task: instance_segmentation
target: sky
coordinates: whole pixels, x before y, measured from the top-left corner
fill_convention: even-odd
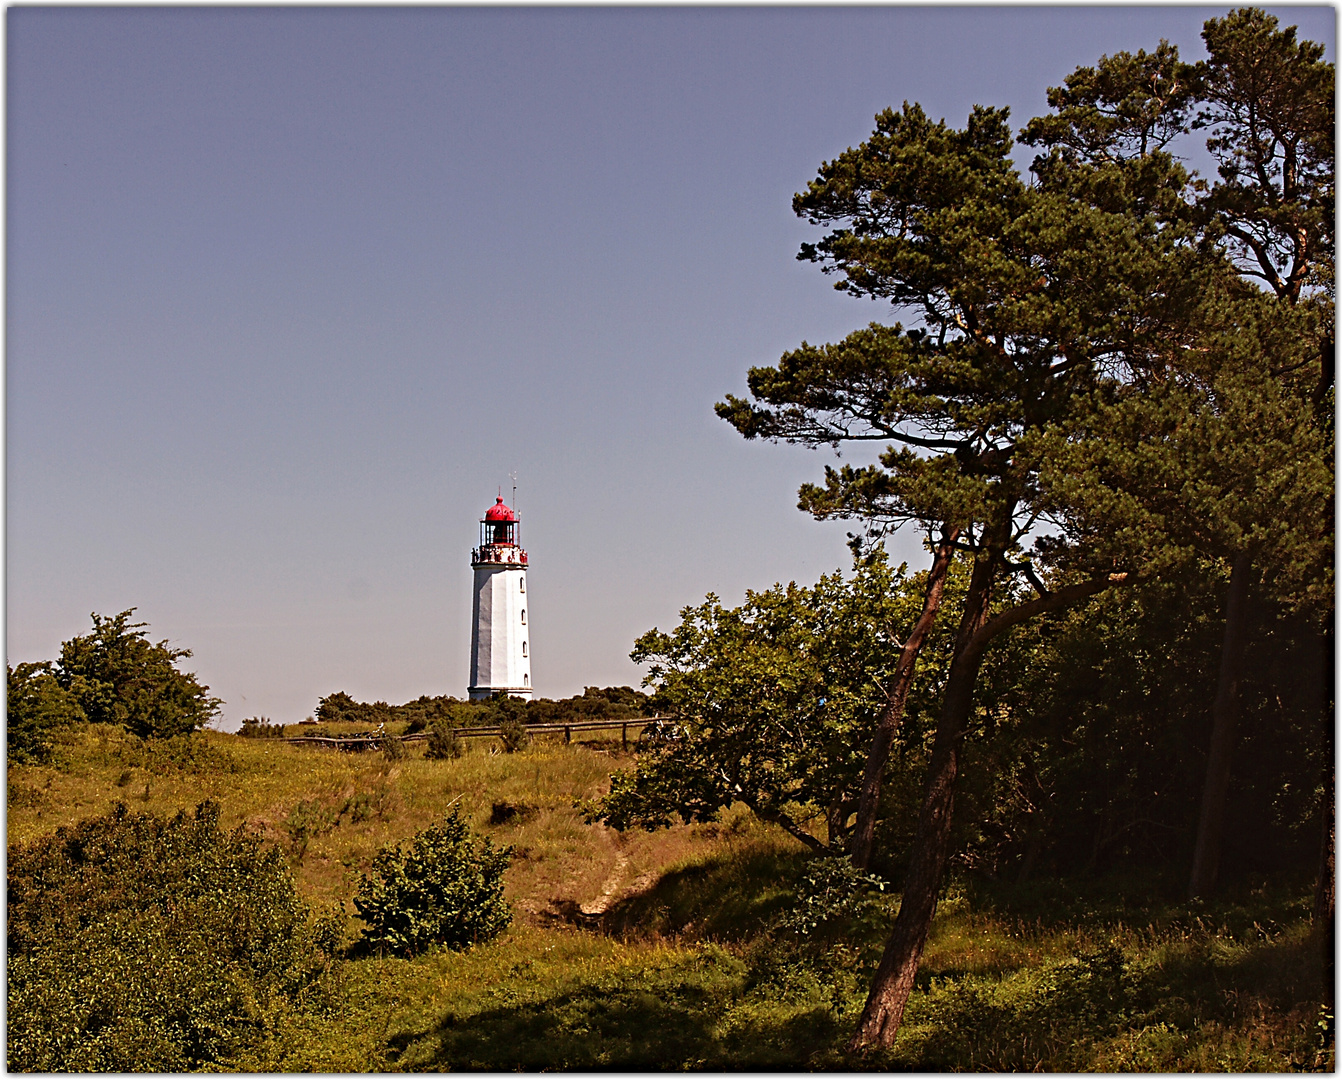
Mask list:
[[[62,641],[91,630],[90,616],[135,608],[153,638],[194,652],[185,664],[223,700],[223,728],[255,715],[295,723],[333,691],[396,704],[425,694],[466,696],[470,636],[471,551],[483,512],[513,485],[528,553],[533,686],[545,698],[641,680],[628,655],[636,637],[712,592],[731,605],[779,580],[806,583],[850,564],[844,522],[817,522],[795,509],[797,486],[820,477],[833,452],[746,441],[712,412],[727,393],[744,394],[747,369],[893,315],[887,306],[842,295],[796,249],[820,234],[791,213],[791,199],[827,160],[870,135],[875,113],[908,99],[959,126],[974,104],[1009,105],[1018,124],[1046,110],[1045,89],[1101,55],[1171,41],[1197,60],[1201,23],[1226,7],[862,7],[837,8],[11,7],[6,10],[6,652],[10,663],[55,658]],[[1336,11],[1325,6],[1267,9],[1335,55]],[[890,544],[896,559],[922,565],[920,537],[900,534]]]

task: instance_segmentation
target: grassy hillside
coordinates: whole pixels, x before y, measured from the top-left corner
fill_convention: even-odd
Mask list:
[[[1332,1067],[1321,1022],[1318,949],[1310,942],[1305,889],[1268,885],[1215,905],[1189,908],[1155,881],[1060,882],[1014,889],[965,880],[944,898],[900,1041],[891,1053],[857,1063],[842,1056],[895,897],[825,933],[797,936],[778,927],[793,906],[809,859],[793,839],[738,812],[718,823],[626,835],[583,823],[579,803],[604,791],[610,771],[629,758],[615,741],[537,741],[518,755],[497,753],[497,740],[473,740],[461,758],[431,762],[417,746],[396,762],[378,753],[348,754],[212,732],[193,740],[144,743],[103,726],[71,732],[50,765],[9,768],[9,842],[24,842],[105,810],[115,800],[162,814],[211,798],[220,802],[224,826],[249,823],[286,852],[302,893],[314,904],[344,907],[352,947],[360,929],[350,900],[379,845],[411,835],[455,805],[478,831],[515,849],[506,889],[516,913],[511,930],[489,945],[406,960],[349,951],[321,1008],[295,1009],[265,1042],[228,1064],[243,1069],[345,1071],[464,1068],[808,1067],[926,1069],[1270,1070]]]

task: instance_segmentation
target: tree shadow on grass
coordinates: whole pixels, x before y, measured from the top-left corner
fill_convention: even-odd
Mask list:
[[[693,939],[740,942],[758,934],[768,921],[785,910],[794,899],[796,882],[804,871],[809,854],[784,848],[749,846],[667,872],[644,891],[623,897],[609,907],[600,921],[601,930],[617,938],[688,937]]]
[[[1241,1056],[1258,1052],[1254,1039],[1232,1035],[1244,1023],[1277,1039],[1269,1052],[1226,1067],[1281,1070],[1312,1059],[1310,1042],[1288,1032],[1294,1013],[1310,1013],[1309,992],[1318,979],[1319,961],[1309,941],[1278,939],[1231,949],[1228,940],[1204,938],[1173,949],[1158,965],[1129,959],[1113,944],[1079,952],[1072,959],[1017,971],[1004,977],[965,974],[941,977],[912,1000],[898,1044],[881,1059],[885,1067],[926,1071],[1079,1071],[1096,1067],[1164,1071],[1206,1068],[1200,1046],[1230,1037]],[[1153,1047],[1168,1043],[1163,1053],[1125,1059],[1099,1057],[1120,1038],[1138,1047],[1150,1035]]]
[[[498,994],[506,1003],[468,1015],[449,1014],[428,1029],[398,1033],[388,1041],[399,1068],[411,1070],[474,1069],[489,1070],[804,1067],[813,1056],[828,1051],[840,1035],[835,1018],[827,1010],[813,1007],[750,1015],[745,1023],[724,1025],[724,1018],[744,992],[747,972],[741,962],[717,950],[696,953],[671,967],[632,969],[598,974],[592,981],[547,993],[500,987]]]

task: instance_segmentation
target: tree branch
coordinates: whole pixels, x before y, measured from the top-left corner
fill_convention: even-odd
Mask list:
[[[1011,570],[1022,572],[1041,598],[1046,598],[1052,595],[1038,577],[1031,563],[1027,561],[1019,563],[1005,562],[1006,567]]]
[[[1138,575],[1131,573],[1117,573],[1071,585],[1012,608],[988,620],[972,637],[965,651],[967,657],[976,657],[997,636],[1009,629],[1038,615],[1066,608],[1108,588],[1135,583]]]
[[[787,815],[781,811],[764,809],[748,803],[755,814],[761,819],[778,825],[809,848],[817,853],[831,856],[837,854],[833,849],[802,829]]]

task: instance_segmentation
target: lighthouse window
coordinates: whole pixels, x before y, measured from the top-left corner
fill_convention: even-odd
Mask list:
[[[523,673],[523,686],[529,686],[529,675]]]
[[[519,582],[520,588],[520,592],[525,593],[525,580],[520,578]]]
[[[521,609],[521,624],[524,625],[526,624],[526,613],[525,609]]]
[[[524,641],[522,644],[522,653],[523,657],[527,657],[527,643]]]

